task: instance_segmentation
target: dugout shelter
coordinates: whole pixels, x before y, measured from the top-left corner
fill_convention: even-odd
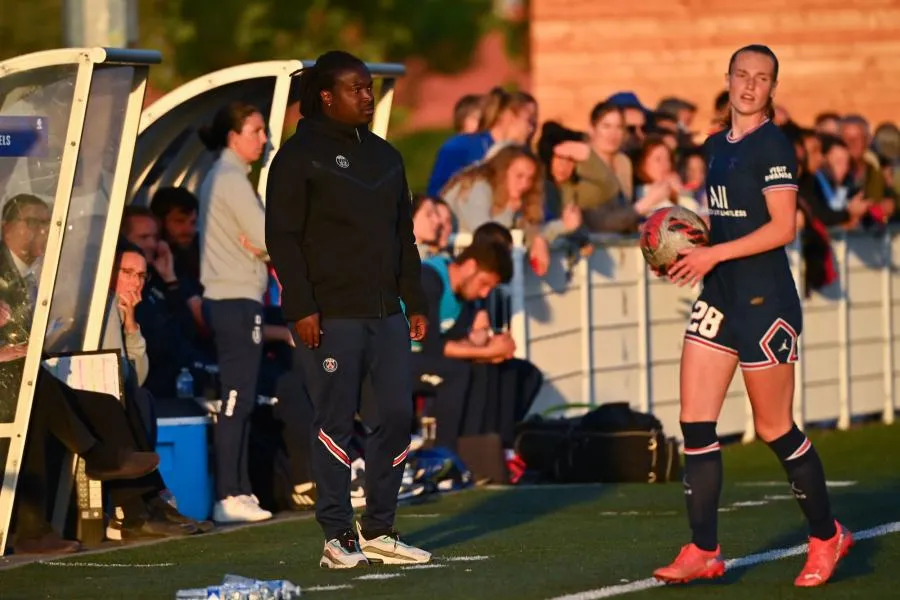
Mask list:
[[[40,199],[49,209],[49,222],[34,218],[19,224],[47,236],[35,273],[38,281],[33,302],[11,307],[4,328],[4,345],[28,344],[24,358],[0,363],[0,462],[3,466],[3,484],[0,490],[0,555],[5,549],[32,405],[37,372],[47,355],[82,354],[97,350],[101,341],[117,238],[150,65],[161,62],[157,51],[107,48],[67,48],[26,54],[0,63],[0,210],[14,198],[26,196]],[[0,299],[9,300],[11,282],[8,275],[0,280]],[[72,373],[57,373],[71,382]],[[4,239],[1,251],[9,256]]]

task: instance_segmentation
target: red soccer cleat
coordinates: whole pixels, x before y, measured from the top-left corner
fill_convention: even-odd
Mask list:
[[[794,583],[799,587],[814,587],[826,583],[830,578],[840,560],[847,555],[853,544],[852,533],[835,520],[837,532],[830,540],[823,540],[810,537],[807,561]]]
[[[653,574],[656,579],[668,583],[686,583],[698,579],[713,579],[723,576],[725,571],[725,564],[719,546],[713,551],[704,551],[692,543],[683,547],[675,560],[671,565],[657,569]]]

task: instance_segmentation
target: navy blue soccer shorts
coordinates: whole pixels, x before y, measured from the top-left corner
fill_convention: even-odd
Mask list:
[[[739,300],[722,293],[716,281],[707,281],[699,298],[694,303],[685,335],[685,341],[737,357],[742,370],[759,370],[783,364],[796,362],[798,358],[798,339],[802,329],[802,311],[794,292],[784,299],[774,296],[757,296]]]

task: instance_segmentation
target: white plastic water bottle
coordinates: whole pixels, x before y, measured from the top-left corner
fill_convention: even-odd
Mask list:
[[[180,399],[194,399],[194,380],[188,368],[182,368],[180,373],[177,378],[176,383],[176,396]]]
[[[233,574],[226,574],[223,579],[222,585],[224,589],[229,589],[229,585],[235,589],[243,589],[252,591],[262,600],[293,600],[301,596],[301,591],[300,587],[286,580],[257,580]]]
[[[230,574],[224,577],[221,584],[201,588],[177,590],[176,595],[176,600],[295,600],[301,596],[301,588],[286,580],[257,580]]]

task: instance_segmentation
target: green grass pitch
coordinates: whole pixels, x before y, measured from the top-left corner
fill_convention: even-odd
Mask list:
[[[397,525],[409,541],[431,550],[437,559],[427,568],[375,567],[338,572],[321,571],[317,565],[322,545],[320,530],[309,515],[215,534],[97,553],[83,553],[47,564],[35,563],[0,570],[0,595],[4,600],[29,599],[173,598],[177,589],[216,584],[226,572],[258,578],[286,578],[301,586],[305,598],[329,600],[361,598],[474,599],[530,599],[618,597],[626,585],[648,579],[654,568],[670,561],[688,538],[680,483],[664,485],[607,485],[478,489],[439,497],[436,501],[401,508]],[[858,542],[829,585],[819,590],[797,590],[791,585],[804,560],[800,555],[729,570],[721,582],[643,589],[626,594],[628,598],[720,598],[726,593],[730,599],[851,598],[896,598],[891,566],[900,563],[900,531]],[[727,560],[805,543],[804,523],[777,461],[763,443],[725,447],[726,478],[720,522],[721,545]],[[866,425],[847,432],[822,431],[811,434],[826,466],[836,516],[855,532],[900,520],[900,426]]]

